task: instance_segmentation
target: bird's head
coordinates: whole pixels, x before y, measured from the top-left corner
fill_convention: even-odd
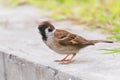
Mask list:
[[[38,29],[44,41],[45,40],[46,41],[49,36],[53,35],[55,31],[55,27],[48,21],[41,21],[43,22],[39,22],[38,25]]]

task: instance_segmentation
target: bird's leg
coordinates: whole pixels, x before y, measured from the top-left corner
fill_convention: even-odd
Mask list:
[[[71,58],[67,60],[61,62],[61,64],[68,64],[73,62],[73,58],[77,55],[75,54],[73,54]]]
[[[67,54],[62,60],[55,60],[55,62],[60,62],[67,61],[66,58],[71,54]]]

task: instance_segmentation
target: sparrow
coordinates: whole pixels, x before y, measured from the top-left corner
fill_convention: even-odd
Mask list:
[[[43,22],[39,22],[38,27],[39,32],[41,35],[43,42],[51,49],[57,53],[61,54],[66,55],[63,59],[59,60],[55,60],[55,62],[58,62],[64,64],[68,64],[73,62],[74,61],[73,59],[79,51],[79,50],[91,45],[93,45],[100,42],[109,43],[113,43],[113,41],[101,40],[89,40],[82,37],[76,34],[71,33],[65,30],[57,29],[48,21],[41,21]],[[68,59],[66,58],[71,55],[73,55]]]

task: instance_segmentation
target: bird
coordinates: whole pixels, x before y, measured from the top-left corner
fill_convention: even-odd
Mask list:
[[[73,33],[69,32],[65,30],[60,29],[56,29],[51,23],[52,22],[46,21],[41,21],[43,22],[39,22],[38,25],[38,29],[42,39],[45,44],[51,49],[55,52],[59,54],[67,55],[62,59],[58,60],[55,60],[55,62],[58,62],[62,64],[69,64],[75,61],[73,59],[79,51],[84,48],[91,45],[95,45],[95,44],[100,42],[107,43],[113,43],[113,41],[103,40],[90,40],[86,39],[83,37]],[[69,58],[68,58],[71,54],[72,56]]]

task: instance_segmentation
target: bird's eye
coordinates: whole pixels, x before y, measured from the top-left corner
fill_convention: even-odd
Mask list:
[[[49,28],[48,31],[51,32],[54,30],[51,28]]]

